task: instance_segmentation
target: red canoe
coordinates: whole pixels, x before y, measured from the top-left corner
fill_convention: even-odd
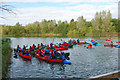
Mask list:
[[[61,45],[66,46],[71,45],[67,43],[66,43]]]
[[[56,50],[68,50],[68,46],[60,48],[56,48]]]
[[[78,42],[80,43],[76,43],[79,45],[83,44],[85,42]]]
[[[68,50],[68,46],[60,48],[50,49],[48,50],[50,51],[54,51],[56,49],[57,51],[60,50]],[[45,49],[41,50],[44,51],[45,51]]]
[[[18,53],[19,55],[20,56],[26,59],[27,59],[31,60],[31,56],[21,55],[23,54]]]
[[[92,48],[92,46],[87,46],[87,48]]]
[[[103,45],[106,47],[114,47],[119,45]]]
[[[120,41],[119,41],[115,43],[120,43]]]
[[[62,63],[63,59],[51,59],[47,57],[43,57],[38,55],[39,54],[35,54],[36,57],[43,60],[47,61],[54,62]]]
[[[108,41],[112,41],[109,39],[105,40]]]
[[[91,42],[96,42],[93,40],[91,40]]]

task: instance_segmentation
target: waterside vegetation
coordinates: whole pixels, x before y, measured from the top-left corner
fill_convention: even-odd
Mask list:
[[[60,21],[56,22],[56,20],[45,20],[45,19],[40,22],[37,21],[33,23],[25,25],[26,26],[22,26],[19,22],[14,26],[2,25],[2,30],[3,36],[11,36],[18,37],[25,36],[23,37],[27,36],[25,37],[34,36],[48,36],[50,37],[55,36],[64,37],[62,36],[67,37],[73,37],[88,36],[118,36],[118,32],[120,31],[120,27],[118,25],[118,19],[112,19],[112,15],[109,9],[108,13],[107,11],[96,12],[94,19],[93,19],[90,21],[86,21],[83,16],[79,17],[78,17],[76,21],[73,18],[69,23],[66,21]],[[114,32],[114,35],[113,34]]]

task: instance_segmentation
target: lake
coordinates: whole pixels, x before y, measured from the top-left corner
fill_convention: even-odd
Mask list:
[[[70,62],[71,60],[72,64],[62,64],[50,63],[40,60],[35,57],[32,57],[32,60],[30,61],[23,60],[22,58],[18,56],[18,58],[14,58],[13,55],[15,53],[12,53],[12,59],[11,57],[12,64],[8,67],[10,67],[9,69],[8,76],[11,78],[89,78],[95,76],[100,75],[111,72],[119,70],[118,69],[118,48],[104,47],[104,44],[108,44],[110,42],[106,42],[105,39],[86,38],[82,38],[81,41],[86,41],[90,42],[88,41],[92,39],[94,40],[98,40],[96,41],[102,45],[100,46],[93,46],[93,48],[92,49],[88,49],[83,45],[76,45],[72,48],[70,48],[63,52],[69,52],[70,54]],[[33,44],[40,44],[41,42],[45,44],[50,44],[52,41],[55,45],[55,43],[59,43],[61,40],[61,39],[66,41],[70,39],[74,39],[77,40],[77,38],[43,38],[33,37],[35,38],[24,37],[16,38],[12,37],[11,40],[11,46],[12,48],[16,48],[19,44],[21,48],[23,45],[27,45],[29,46]],[[112,39],[114,43],[115,45],[117,40],[117,39]]]

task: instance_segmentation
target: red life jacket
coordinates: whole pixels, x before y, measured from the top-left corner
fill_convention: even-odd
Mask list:
[[[39,45],[36,46],[39,48]]]
[[[47,49],[49,49],[49,46],[47,46]]]
[[[39,51],[39,49],[36,50]]]
[[[32,46],[32,49],[34,49],[34,46]]]
[[[23,50],[23,53],[25,53],[25,50]]]
[[[40,52],[38,52],[39,57],[40,56]]]
[[[29,51],[31,51],[31,48],[29,48]]]
[[[60,45],[58,45],[62,48],[64,46]]]
[[[52,56],[54,56],[54,53],[52,53]]]

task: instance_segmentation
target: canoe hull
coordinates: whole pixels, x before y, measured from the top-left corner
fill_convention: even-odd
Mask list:
[[[23,58],[31,60],[31,56],[29,56],[23,55],[19,53],[17,54]]]
[[[106,47],[114,47],[119,45],[103,45]]]
[[[36,57],[42,60],[52,62],[62,63],[63,59],[52,59],[45,57],[40,56],[37,54],[35,54]]]
[[[120,43],[120,41],[119,41],[115,43]]]
[[[56,48],[56,50],[68,50],[68,46],[66,47],[60,48]]]
[[[112,41],[110,40],[105,40],[108,41]]]
[[[120,46],[115,46],[116,48],[120,48]]]
[[[92,46],[87,46],[87,48],[92,48]]]
[[[81,45],[84,44],[82,43],[84,42],[80,42],[76,44]]]

